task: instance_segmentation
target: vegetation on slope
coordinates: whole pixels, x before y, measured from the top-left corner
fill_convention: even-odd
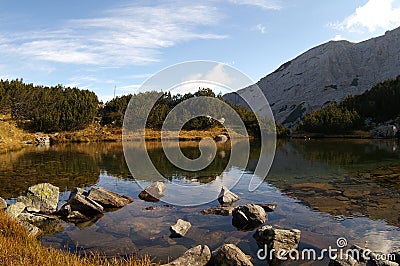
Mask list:
[[[17,221],[7,215],[4,211],[0,211],[0,265],[16,265],[39,266],[68,265],[100,266],[104,265],[111,266],[116,265],[143,266],[152,265],[151,261],[147,258],[139,259],[131,257],[126,259],[120,258],[114,258],[108,259],[99,255],[92,254],[85,256],[81,256],[58,250],[51,248],[45,248],[40,244],[38,240],[29,235],[25,228],[20,225]]]

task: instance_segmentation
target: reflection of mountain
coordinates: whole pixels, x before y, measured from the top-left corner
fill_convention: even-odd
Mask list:
[[[58,148],[52,148],[47,150],[27,149],[20,151],[15,157],[13,153],[1,155],[0,159],[2,162],[0,170],[0,196],[7,198],[16,197],[22,194],[29,186],[43,182],[49,182],[63,190],[65,189],[69,190],[75,187],[79,187],[93,185],[97,183],[99,174],[99,168],[95,158],[88,154],[80,152],[70,147],[58,150]]]
[[[290,196],[300,200],[308,206],[333,215],[354,216],[360,215],[367,216],[372,219],[382,219],[393,225],[399,226],[400,200],[400,168],[398,162],[397,144],[393,145],[389,142],[367,141],[333,141],[326,140],[309,142],[299,141],[290,141],[277,150],[273,166],[266,180]]]

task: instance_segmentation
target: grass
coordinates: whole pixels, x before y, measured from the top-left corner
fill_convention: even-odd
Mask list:
[[[121,258],[106,258],[97,254],[93,254],[82,256],[64,251],[43,247],[37,239],[29,236],[25,228],[20,225],[16,220],[8,216],[4,211],[0,211],[0,265],[4,265],[15,266],[19,265],[40,266],[68,265],[75,266],[81,265],[94,266],[114,266],[120,265],[125,266],[142,266],[153,265],[148,257],[141,259],[130,257],[125,259]]]
[[[23,146],[23,141],[33,139],[32,135],[16,127],[16,122],[10,119],[10,115],[6,116],[4,115],[0,115],[0,153],[5,152],[17,150],[21,149]]]

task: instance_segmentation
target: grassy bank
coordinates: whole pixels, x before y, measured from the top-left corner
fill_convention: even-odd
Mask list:
[[[117,258],[107,259],[98,255],[92,256],[81,256],[55,249],[42,247],[38,240],[28,235],[26,230],[12,218],[8,216],[5,212],[0,211],[0,265],[18,265],[41,266],[68,265],[74,265],[101,266],[105,265],[109,266],[118,265],[143,266],[152,265],[150,260],[147,258],[139,259],[135,258],[121,259]]]
[[[16,126],[16,123],[5,116],[0,116],[0,153],[5,152],[18,150],[24,147],[23,141],[28,140],[33,140],[33,135],[28,133],[21,129]]]

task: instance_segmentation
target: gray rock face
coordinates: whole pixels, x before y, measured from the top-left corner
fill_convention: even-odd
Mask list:
[[[15,202],[17,203],[12,204],[6,209],[6,213],[12,217],[16,218],[17,217],[25,210],[26,206],[24,203],[20,202]]]
[[[232,192],[225,186],[223,186],[219,195],[218,198],[219,203],[223,205],[228,205],[233,203],[239,200],[240,199],[239,196],[238,196]]]
[[[166,191],[166,187],[164,183],[159,181],[153,183],[147,187],[139,194],[139,198],[146,201],[153,202],[157,202],[164,194],[165,189]]]
[[[20,224],[24,226],[27,230],[30,236],[38,238],[43,235],[41,234],[43,233],[38,227],[27,222],[21,221],[19,221]]]
[[[297,249],[300,241],[301,231],[297,229],[292,229],[288,230],[284,229],[275,229],[271,226],[267,225],[262,227],[257,230],[253,236],[257,243],[260,248],[263,248],[267,247],[267,251],[269,252],[273,250],[272,254],[273,258],[267,258],[273,261],[275,260],[279,261],[281,259],[276,255],[281,254],[278,252],[283,251],[288,252],[293,249]]]
[[[58,233],[63,231],[63,228],[61,220],[58,217],[49,215],[40,214],[23,212],[17,217],[19,221],[25,222],[33,225],[37,227],[45,234],[53,234]]]
[[[103,207],[96,202],[81,194],[72,194],[70,198],[66,204],[62,206],[59,212],[62,216],[68,219],[71,218],[75,219],[79,218],[85,219],[91,216],[95,216],[103,213]]]
[[[263,208],[257,205],[253,204],[246,204],[248,205],[240,206],[238,207],[233,210],[232,215],[233,216],[232,220],[232,224],[237,228],[241,230],[252,230],[262,224],[267,220],[267,215]]]
[[[170,229],[171,233],[171,237],[181,237],[185,236],[188,231],[191,227],[191,223],[183,220],[182,219],[178,219],[175,225],[171,226]]]
[[[119,208],[125,206],[133,201],[132,199],[127,197],[121,196],[113,192],[112,192],[100,187],[101,188],[93,188],[89,191],[88,198],[98,203],[104,207],[111,208]]]
[[[31,212],[50,213],[54,213],[57,209],[59,197],[59,188],[48,183],[42,183],[29,187],[24,196],[17,197],[17,201],[25,204],[28,211]]]
[[[0,197],[0,210],[6,209],[7,207],[7,203],[4,199]]]
[[[311,49],[292,60],[280,66],[277,70],[263,78],[256,83],[267,98],[277,121],[289,127],[295,125],[303,114],[322,107],[331,101],[339,101],[349,95],[360,94],[380,82],[397,77],[400,73],[400,28],[387,32],[382,36],[358,43],[353,43],[346,41],[331,41]],[[261,109],[260,113],[266,115],[267,106],[258,106],[252,85],[237,92],[241,96],[248,99],[250,103]],[[236,104],[244,104],[235,93],[225,94],[224,98]]]
[[[167,264],[162,265],[165,266],[185,266],[189,265],[196,266],[203,266],[207,265],[211,258],[211,253],[209,247],[205,245],[204,246],[200,245],[197,246],[192,248],[186,251],[182,256]]]
[[[235,266],[252,266],[253,264],[251,261],[251,257],[242,252],[236,245],[232,244],[225,244],[219,248],[215,251],[213,260],[214,264],[214,265]]]
[[[233,210],[237,207],[233,206],[215,206],[201,211],[200,213],[203,214],[209,214],[227,216],[232,216],[232,214]]]

